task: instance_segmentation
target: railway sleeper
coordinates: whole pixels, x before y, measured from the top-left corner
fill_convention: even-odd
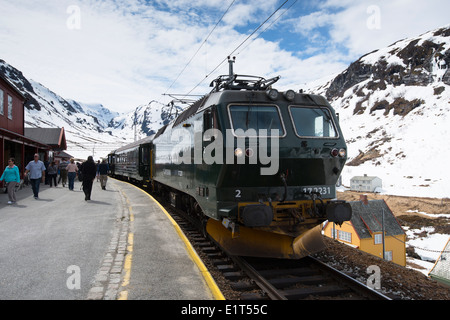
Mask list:
[[[219,271],[224,272],[234,272],[240,270],[233,265],[231,264],[221,264],[223,265],[218,265],[216,266]]]
[[[270,299],[266,296],[268,295],[263,295],[259,293],[255,292],[245,292],[247,293],[242,293],[240,299],[243,300],[251,301],[254,300],[268,300]]]
[[[212,246],[212,245],[209,241],[205,241],[203,238],[203,241],[199,241],[195,243],[196,245],[197,246],[201,248],[211,248]]]
[[[282,293],[290,300],[297,300],[306,298],[310,296],[335,296],[351,292],[353,291],[349,288],[336,285],[329,285],[327,286],[310,287],[304,288],[299,288],[283,290]]]
[[[224,258],[216,259],[212,259],[211,262],[214,266],[222,265],[226,264],[230,264],[231,262],[228,257],[222,257]]]
[[[207,253],[205,252],[208,257],[208,258],[213,259],[220,258],[224,258],[224,256],[222,252],[213,252]]]
[[[314,276],[294,277],[290,277],[278,278],[269,280],[269,281],[272,285],[278,289],[280,288],[284,288],[294,286],[298,284],[307,285],[313,285],[322,284],[327,282],[332,281],[332,279],[328,277],[320,275],[312,275]]]
[[[283,276],[287,275],[296,276],[307,276],[314,275],[318,274],[318,272],[310,268],[305,267],[305,268],[280,269],[268,270],[258,270],[258,273],[262,276],[266,278],[271,278]]]
[[[235,271],[231,272],[224,272],[223,275],[225,278],[231,281],[236,281],[240,280],[244,278],[246,278],[246,276],[243,272],[239,271]]]
[[[203,247],[201,248],[202,252],[206,253],[204,254],[220,253],[220,251],[215,247],[208,245],[210,246]]]
[[[240,291],[248,291],[256,289],[258,289],[258,287],[253,281],[249,281],[241,280],[239,281],[237,281],[230,284],[233,290]]]

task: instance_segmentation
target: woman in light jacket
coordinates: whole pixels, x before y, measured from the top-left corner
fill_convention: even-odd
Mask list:
[[[8,166],[5,169],[1,177],[0,176],[0,181],[4,180],[5,181],[7,186],[8,196],[9,199],[8,204],[14,204],[16,203],[16,199],[15,190],[17,184],[20,184],[20,176],[18,167],[15,164],[15,160],[14,158],[10,158],[8,162]]]
[[[74,159],[72,158],[71,157],[69,165],[67,165],[68,178],[69,182],[69,190],[74,190],[74,183],[78,169],[77,165],[74,163]]]

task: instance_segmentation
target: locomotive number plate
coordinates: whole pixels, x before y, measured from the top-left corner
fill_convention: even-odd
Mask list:
[[[308,186],[306,187],[301,187],[301,191],[304,193],[308,194],[313,193],[318,193],[323,197],[335,197],[335,190],[334,186]]]

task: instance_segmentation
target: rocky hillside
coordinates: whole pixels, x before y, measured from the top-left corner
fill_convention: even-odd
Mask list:
[[[414,39],[401,40],[382,50],[377,50],[362,57],[351,65],[342,73],[333,79],[326,91],[326,97],[331,100],[343,97],[348,89],[352,88],[352,93],[361,98],[355,105],[354,114],[366,112],[367,104],[363,103],[368,101],[374,92],[387,90],[388,86],[422,87],[433,86],[434,94],[439,96],[445,89],[445,85],[450,85],[450,46],[449,42],[450,36],[450,26],[429,32]],[[393,99],[378,101],[371,105],[370,112],[377,110],[383,110],[386,115],[392,110],[394,115],[405,115],[425,102],[424,100],[418,99],[411,101],[406,100],[402,97],[397,97]]]
[[[344,184],[349,185],[350,178],[354,175],[368,174],[378,176],[383,179],[383,189],[391,193],[424,196],[448,197],[450,190],[446,182],[450,176],[441,169],[447,159],[445,142],[450,140],[449,122],[450,99],[450,25],[424,34],[417,37],[398,41],[389,46],[367,54],[351,64],[346,70],[324,83],[308,90],[325,95],[340,115],[340,120],[349,149],[349,160],[343,174]]]

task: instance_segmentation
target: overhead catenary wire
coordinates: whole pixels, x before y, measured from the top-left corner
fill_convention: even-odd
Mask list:
[[[183,73],[198,53],[203,46],[207,43],[207,41],[212,34],[223,19],[230,9],[235,2],[237,0],[233,0],[224,13],[221,17],[207,36],[201,44],[197,50],[178,75],[174,81],[171,84],[164,94],[165,96],[167,93],[172,87]]]
[[[211,71],[193,88],[186,94],[186,96],[190,94],[193,91],[206,79],[210,76],[228,60],[228,57],[232,56],[237,50],[241,47],[269,20],[290,0],[286,0],[263,22],[248,36],[230,53]]]
[[[251,42],[250,42],[239,52],[235,55],[238,55],[243,51],[252,43],[257,39],[266,31],[274,25],[280,18],[296,4],[298,0],[295,0],[290,6],[277,17],[262,31],[254,38],[253,38]]]

